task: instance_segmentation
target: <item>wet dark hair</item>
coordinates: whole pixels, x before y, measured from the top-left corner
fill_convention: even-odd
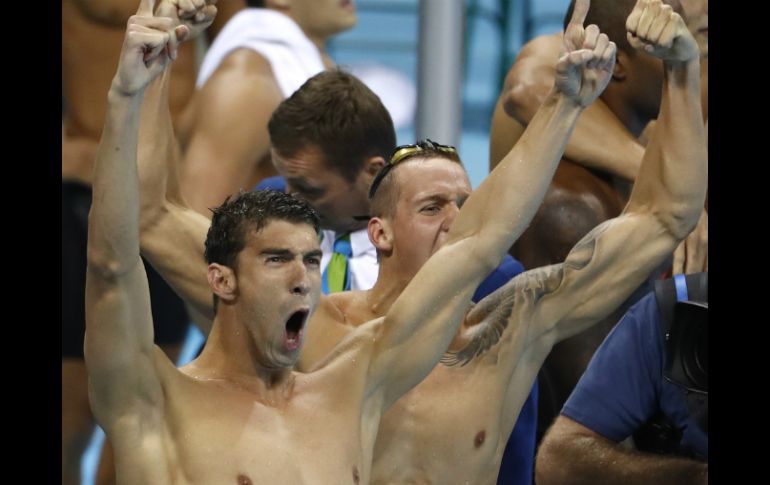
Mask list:
[[[318,234],[320,230],[320,221],[314,209],[304,201],[285,193],[271,190],[263,190],[251,192],[242,192],[233,198],[229,197],[222,205],[212,210],[213,214],[212,222],[207,234],[204,255],[207,263],[217,263],[234,269],[237,255],[245,248],[248,234],[252,231],[256,232],[260,230],[271,220],[279,220],[310,225]]]

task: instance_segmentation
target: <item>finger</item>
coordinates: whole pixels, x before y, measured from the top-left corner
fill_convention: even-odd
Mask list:
[[[195,6],[192,0],[178,0],[178,12],[179,18],[184,19],[188,19],[194,17],[198,10]]]
[[[694,257],[693,259],[695,264],[693,265],[692,272],[696,272],[703,271],[707,264],[708,254],[708,232],[707,219],[703,217],[697,229],[697,234],[694,241]]]
[[[599,35],[601,33],[599,29],[594,23],[585,28],[585,37],[583,41],[582,48],[587,49],[592,49],[592,50],[596,47]]]
[[[626,30],[632,34],[636,35],[640,18],[645,8],[646,4],[646,0],[638,0],[632,11],[629,16],[626,20]]]
[[[610,41],[606,34],[603,33],[598,36],[595,49],[594,47],[594,55],[597,59],[602,60],[604,59],[604,55],[606,50],[610,48]]]
[[[661,5],[659,0],[653,0],[648,3],[639,20],[639,26],[638,24],[636,35],[646,41],[649,37],[649,31],[652,24],[660,10]]]
[[[637,37],[630,31],[628,31],[627,34],[627,39],[629,43],[634,49],[641,50],[643,49],[645,44]]]
[[[564,43],[566,51],[573,51],[581,48],[585,34],[582,26],[574,25],[569,25],[564,35]]]
[[[176,24],[172,19],[165,17],[150,17],[135,15],[129,19],[129,23],[137,27],[141,26],[143,28],[159,31],[166,31],[172,28]]]
[[[204,9],[195,14],[195,23],[201,24],[206,22],[213,21],[216,14],[216,7],[205,7]]]
[[[140,3],[136,13],[138,15],[152,17],[153,15],[155,4],[155,0],[140,0]]]
[[[604,53],[609,47],[610,42],[606,34],[600,34],[597,39],[595,48],[593,50],[594,54],[594,58],[590,67],[594,67],[601,66],[605,61],[604,57]]]
[[[657,44],[663,30],[669,22],[672,9],[669,5],[662,5],[659,13],[650,27],[648,34],[649,41]]]
[[[662,47],[667,48],[671,47],[676,36],[678,31],[678,26],[681,19],[677,13],[673,12],[669,15],[669,20],[661,33],[658,40],[658,44]]]
[[[590,0],[576,0],[574,7],[572,16],[570,20],[570,24],[575,24],[583,26],[586,17],[590,7]]]
[[[160,55],[158,56],[147,65],[148,74],[150,79],[154,79],[158,77],[161,73],[167,66],[169,57],[165,54],[166,48],[163,48]]]
[[[616,57],[617,47],[614,42],[610,41],[608,46],[605,50],[602,56],[602,60],[599,66],[602,69],[606,71],[611,71],[613,70]]]
[[[130,39],[131,45],[136,46],[141,48],[143,52],[143,59],[146,65],[149,65],[165,48],[169,38],[169,34],[164,32],[159,32],[155,31],[151,32],[132,31],[128,33],[128,38]]]
[[[556,70],[557,74],[564,75],[569,68],[569,53],[564,53],[558,60],[556,66]]]
[[[574,51],[568,54],[568,60],[569,64],[576,67],[587,64],[591,60],[593,59],[593,51],[585,49]]]
[[[189,34],[189,28],[184,25],[180,25],[169,31],[169,40],[167,45],[169,57],[173,60],[177,59],[178,51],[178,46],[186,39]]]
[[[674,252],[673,262],[672,267],[672,274],[682,274],[684,269],[685,249],[685,243],[683,240],[679,245]]]
[[[177,54],[178,46],[180,42],[177,35],[177,27],[169,32],[169,39],[167,45],[167,52],[170,59],[174,60],[177,58]]]

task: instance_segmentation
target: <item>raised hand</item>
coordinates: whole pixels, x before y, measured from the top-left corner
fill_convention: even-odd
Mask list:
[[[170,59],[175,59],[178,45],[188,34],[188,28],[169,18],[154,16],[153,12],[155,0],[141,0],[137,13],[129,19],[122,49],[120,55],[118,69],[112,84],[113,88],[125,95],[133,95],[140,92],[165,69]]]
[[[195,38],[208,28],[212,24],[217,12],[215,5],[217,0],[160,0],[154,15],[161,17],[166,17],[177,20],[181,24],[186,26],[189,31],[189,35],[184,40],[189,40]]]
[[[699,55],[699,49],[697,43],[679,14],[673,11],[672,7],[663,3],[659,0],[638,0],[626,22],[627,38],[632,47],[643,51],[655,57],[668,61],[683,62],[697,59]]]
[[[574,8],[572,17],[566,29],[559,60],[556,67],[555,87],[577,103],[585,107],[598,97],[608,84],[614,67],[616,48],[615,43],[610,41],[606,35],[600,32],[597,26],[593,24],[584,29],[583,25],[590,6],[590,0],[577,0]]]

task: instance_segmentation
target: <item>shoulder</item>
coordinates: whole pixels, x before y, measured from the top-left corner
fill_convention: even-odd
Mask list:
[[[255,76],[257,75],[274,77],[270,62],[261,54],[249,48],[241,47],[234,50],[227,54],[212,75],[211,81],[217,76],[221,76],[227,74],[235,74]]]
[[[228,111],[235,110],[253,113],[256,105],[264,106],[271,113],[283,98],[269,62],[261,55],[248,49],[241,48],[234,51],[227,56],[196,94],[197,102],[202,106],[199,110],[205,112],[218,111],[223,110]]]

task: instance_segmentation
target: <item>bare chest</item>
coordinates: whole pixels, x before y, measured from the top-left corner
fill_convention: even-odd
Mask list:
[[[501,429],[500,412],[502,396],[500,387],[493,375],[471,365],[459,369],[438,365],[425,380],[396,403],[383,417],[375,448],[375,458],[372,474],[372,484],[404,483],[486,483],[482,478],[492,473],[490,480],[494,481],[505,442],[503,438],[508,433]]]
[[[326,483],[359,483],[364,472],[359,427],[356,416],[345,409],[330,409],[327,402],[313,395],[301,396],[279,406],[255,400],[248,392],[217,389],[213,390],[206,386],[192,387],[186,392],[178,393],[167,409],[170,438],[174,449],[173,460],[187,483],[254,485],[261,483],[321,484]]]

